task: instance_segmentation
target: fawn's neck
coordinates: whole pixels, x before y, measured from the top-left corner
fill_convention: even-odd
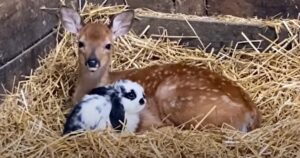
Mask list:
[[[80,73],[79,81],[79,85],[81,85],[82,90],[86,93],[92,89],[99,86],[103,86],[108,84],[110,83],[109,70],[108,68],[104,68],[98,71],[92,72],[89,71],[83,68],[81,68],[79,73]]]

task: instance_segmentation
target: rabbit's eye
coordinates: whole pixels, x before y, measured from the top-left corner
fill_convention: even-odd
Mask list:
[[[136,94],[134,90],[132,90],[129,92],[124,94],[124,97],[130,99],[130,100],[134,100],[136,98]]]

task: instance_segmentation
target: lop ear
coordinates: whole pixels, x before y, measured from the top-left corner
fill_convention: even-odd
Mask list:
[[[113,39],[117,39],[116,38],[125,34],[128,33],[132,25],[134,17],[134,10],[129,10],[118,14],[111,18],[111,22],[109,26],[113,34]]]
[[[70,8],[64,7],[63,6],[60,10],[60,18],[62,22],[62,26],[68,31],[74,34],[78,35],[80,29],[82,28],[80,15],[74,10]]]

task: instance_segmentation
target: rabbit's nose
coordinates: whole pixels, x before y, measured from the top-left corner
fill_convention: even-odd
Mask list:
[[[145,100],[143,98],[139,100],[139,104],[141,105],[145,104]]]

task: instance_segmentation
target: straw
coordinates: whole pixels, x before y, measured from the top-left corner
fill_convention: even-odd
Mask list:
[[[255,19],[252,21],[260,21],[281,28],[288,27],[289,37],[281,43],[270,41],[269,51],[259,52],[259,49],[250,51],[231,49],[230,54],[221,51],[217,54],[205,53],[201,50],[184,48],[177,43],[163,38],[158,39],[142,38],[132,32],[115,42],[115,52],[112,56],[112,71],[134,68],[140,68],[155,64],[173,63],[182,62],[198,66],[205,65],[212,70],[235,81],[247,91],[256,103],[262,114],[262,127],[248,133],[243,133],[225,128],[217,128],[197,130],[182,130],[172,127],[165,127],[152,130],[143,134],[117,134],[107,131],[100,133],[96,131],[92,131],[70,136],[61,137],[66,114],[71,110],[72,106],[70,99],[77,76],[77,46],[74,42],[75,38],[68,33],[60,34],[61,40],[53,50],[45,58],[40,60],[40,67],[33,72],[27,79],[16,84],[16,90],[7,95],[3,103],[0,107],[0,157],[297,157],[300,153],[300,72],[300,50],[298,38],[293,37],[299,33],[300,22],[296,20],[269,21]],[[81,13],[86,21],[107,21],[108,16],[125,10],[125,6],[100,7],[88,4]],[[155,13],[151,11],[144,11],[143,14],[155,15],[164,13]],[[289,50],[284,46],[288,43],[292,43],[292,48]],[[173,18],[178,15],[181,19],[183,15],[172,14]],[[231,18],[225,17],[225,21]]]

